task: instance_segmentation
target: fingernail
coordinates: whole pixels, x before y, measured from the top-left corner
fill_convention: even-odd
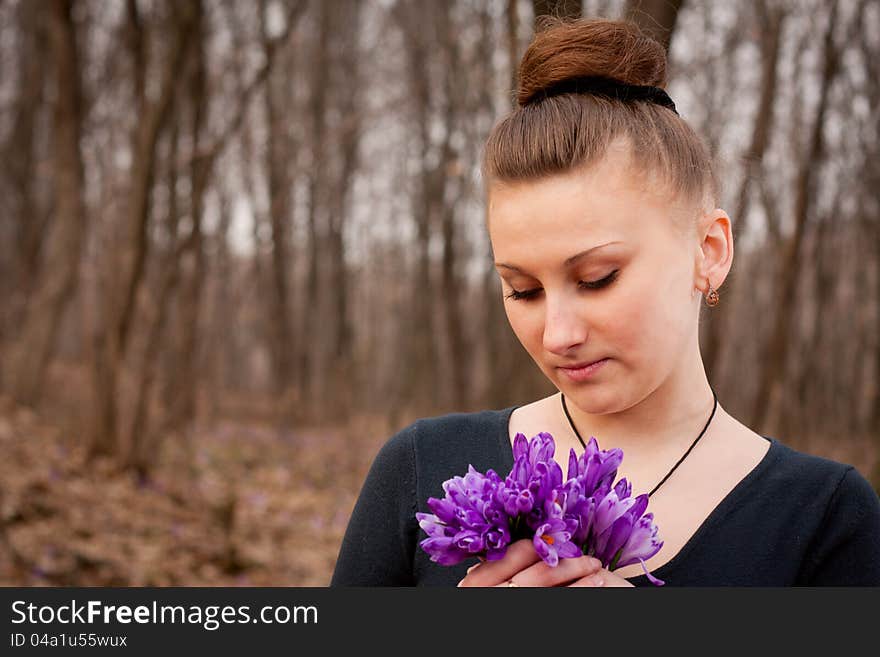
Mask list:
[[[460,588],[463,581],[462,579],[461,582],[460,580],[456,586]]]

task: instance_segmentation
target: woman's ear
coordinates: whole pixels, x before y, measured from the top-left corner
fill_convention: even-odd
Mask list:
[[[717,208],[704,215],[701,220],[699,234],[701,239],[695,271],[695,286],[704,293],[708,292],[709,285],[716,289],[720,288],[732,267],[734,248],[731,220],[724,210]]]

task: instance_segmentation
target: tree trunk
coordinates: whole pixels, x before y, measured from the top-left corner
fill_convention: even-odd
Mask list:
[[[581,16],[582,8],[582,0],[533,0],[534,28],[537,30],[540,26],[539,22],[541,16],[547,15],[567,19],[576,19]]]
[[[663,45],[667,52],[669,51],[679,12],[685,0],[627,0],[624,11],[624,17],[639,24],[643,31]]]
[[[27,302],[40,275],[40,256],[48,226],[48,213],[40,199],[42,190],[38,183],[42,177],[37,168],[42,152],[39,141],[38,124],[45,110],[45,90],[48,54],[47,3],[21,2],[16,9],[17,20],[15,30],[19,44],[17,58],[21,63],[19,90],[11,105],[12,124],[2,150],[4,165],[4,177],[8,182],[8,196],[4,199],[5,212],[0,215],[0,233],[12,236],[13,249],[8,258],[0,257],[0,298],[4,299],[4,310],[0,324],[0,343],[4,343],[4,338],[19,331]],[[0,359],[0,376],[4,359]]]
[[[762,61],[761,92],[754,121],[750,145],[744,157],[744,173],[736,198],[732,228],[734,243],[739,243],[747,222],[753,181],[761,175],[764,155],[770,143],[771,129],[774,123],[774,109],[778,76],[778,63],[782,31],[785,14],[782,8],[767,9],[766,0],[757,0]],[[725,380],[720,371],[722,336],[730,333],[731,323],[735,308],[728,303],[720,305],[709,313],[708,330],[703,362],[709,379],[716,382]],[[726,281],[725,297],[732,300],[738,297],[734,292],[740,282],[736,271]]]
[[[863,194],[861,203],[862,233],[870,240],[866,242],[872,246],[867,251],[873,260],[874,277],[877,282],[875,289],[876,312],[875,316],[874,337],[880,335],[880,204],[877,199],[876,191],[880,186],[880,151],[876,139],[880,126],[867,136],[868,143],[863,144],[863,163],[859,178],[864,181]],[[880,51],[874,38],[875,31],[870,21],[860,21],[858,44],[866,72],[868,105],[868,116],[874,117],[875,123],[880,115]],[[873,447],[876,453],[880,453],[880,340],[875,339],[873,356],[874,382],[869,408],[867,428],[869,435],[873,436]],[[872,478],[875,487],[880,488],[880,459],[877,459]]]
[[[840,251],[832,241],[832,223],[839,215],[841,196],[839,190],[830,213],[819,218],[815,230],[813,249],[809,261],[813,263],[813,297],[817,309],[811,334],[805,336],[805,346],[800,352],[810,356],[804,359],[796,383],[797,390],[796,399],[808,405],[800,418],[783,418],[786,424],[782,435],[803,434],[810,425],[823,431],[828,409],[820,405],[834,399],[834,393],[826,383],[828,377],[822,374],[834,369],[835,362],[842,362],[843,353],[834,354],[833,345],[829,345],[828,333],[828,310],[832,307],[835,279],[832,261],[840,256]],[[818,417],[802,417],[810,411],[817,413]],[[816,392],[817,397],[813,403],[808,402]]]
[[[141,104],[138,113],[139,119],[133,134],[131,147],[133,159],[127,214],[123,218],[127,234],[118,259],[113,256],[113,274],[106,272],[108,305],[97,321],[95,343],[97,349],[105,349],[106,353],[96,355],[94,362],[94,383],[95,401],[93,433],[89,456],[114,455],[119,448],[116,422],[118,401],[116,385],[125,356],[135,305],[136,293],[142,277],[148,250],[147,226],[150,214],[150,198],[154,182],[156,151],[159,135],[167,120],[175,93],[176,80],[186,56],[194,23],[194,3],[181,4],[183,14],[174,16],[174,37],[161,70],[158,97],[154,103],[148,100],[143,88],[145,73],[140,67],[146,64],[142,29],[136,3],[130,2],[129,9],[130,49],[132,58],[136,64],[134,94]]]
[[[465,407],[470,395],[466,364],[472,361],[468,353],[461,318],[460,300],[466,295],[458,271],[456,211],[458,199],[462,197],[462,186],[463,166],[461,154],[453,148],[452,139],[455,131],[459,130],[460,114],[466,101],[460,73],[463,68],[461,52],[457,41],[451,13],[447,4],[445,9],[441,11],[438,22],[442,50],[444,55],[444,113],[445,135],[441,151],[439,172],[444,180],[437,201],[440,206],[442,249],[441,273],[443,293],[441,297],[449,348],[449,353],[446,364],[451,393],[448,402],[452,408],[461,410]]]
[[[292,156],[292,147],[289,132],[288,118],[285,111],[290,105],[290,82],[285,70],[283,76],[271,75],[266,82],[264,95],[267,126],[266,158],[268,175],[269,215],[271,229],[272,281],[270,300],[270,331],[272,335],[274,394],[277,403],[286,418],[286,393],[291,387],[293,372],[293,355],[296,349],[291,324],[289,278],[291,272],[289,250],[290,241],[288,227],[291,217],[291,183],[289,162]],[[274,44],[268,36],[265,23],[267,7],[266,2],[261,2],[261,19],[264,54],[268,61],[276,56]]]
[[[194,25],[194,11],[199,3],[184,3],[186,9],[183,14],[176,17],[176,33],[162,71],[159,96],[155,103],[147,101],[141,80],[136,86],[135,93],[143,101],[132,143],[134,157],[128,214],[126,220],[128,239],[122,250],[122,261],[119,268],[122,276],[121,304],[118,308],[113,329],[117,332],[118,343],[123,352],[127,346],[129,330],[133,319],[137,289],[141,281],[148,252],[149,243],[147,229],[150,213],[150,198],[154,183],[156,164],[156,148],[160,134],[168,119],[174,98],[176,80],[192,41],[191,36]],[[141,47],[134,49],[133,59],[145,60]],[[136,42],[140,43],[144,36],[138,29]],[[132,22],[140,20],[136,16]],[[136,75],[144,75],[144,70]]]
[[[868,423],[871,435],[875,436],[875,444],[880,449],[880,343],[874,347],[874,403],[869,407],[874,409]],[[880,217],[874,216],[874,264],[876,280],[880,281]],[[878,311],[874,334],[875,336],[880,335],[880,311]],[[880,484],[880,459],[877,460],[878,475],[874,480],[874,484]],[[877,285],[877,307],[880,308],[880,285]],[[880,185],[880,175],[876,175],[875,179]]]
[[[361,54],[358,36],[362,3],[355,1],[339,5],[345,19],[340,21],[340,30],[345,30],[339,37],[346,47],[341,49],[342,57],[334,66],[337,76],[342,76],[343,83],[337,79],[334,85],[339,92],[339,116],[343,117],[338,129],[341,168],[329,222],[330,287],[333,297],[335,331],[331,362],[333,363],[332,398],[343,413],[351,407],[353,386],[350,376],[353,365],[353,348],[354,331],[350,314],[349,292],[344,235],[354,177],[358,167],[361,134],[363,129]]]
[[[172,294],[179,282],[180,254],[182,245],[178,244],[179,217],[177,184],[178,180],[177,162],[179,139],[179,121],[174,121],[170,138],[167,187],[168,193],[168,212],[166,221],[169,244],[162,259],[158,293],[153,302],[153,315],[147,321],[147,338],[140,362],[139,378],[127,449],[124,459],[124,466],[134,471],[141,482],[145,482],[154,466],[157,450],[153,449],[154,441],[149,422],[149,415],[154,385],[158,371],[157,363],[160,355],[161,339],[165,329]]]
[[[823,45],[823,64],[819,100],[806,151],[802,158],[796,184],[794,216],[795,230],[783,256],[781,278],[777,299],[773,306],[777,310],[770,340],[765,349],[759,389],[750,425],[758,431],[767,431],[767,422],[770,410],[778,405],[781,395],[789,348],[789,336],[792,313],[796,302],[797,282],[801,267],[801,248],[806,224],[816,192],[814,182],[823,149],[823,132],[830,88],[839,68],[839,53],[834,42],[834,30],[837,23],[838,2],[832,5]]]
[[[307,190],[307,226],[308,232],[307,277],[301,315],[303,322],[301,330],[302,340],[299,362],[300,388],[304,410],[313,414],[316,389],[315,377],[320,366],[319,320],[315,313],[321,310],[319,287],[319,268],[323,246],[319,229],[319,213],[325,210],[322,191],[326,183],[326,127],[327,91],[324,75],[329,63],[329,44],[332,26],[330,3],[319,3],[318,44],[311,63],[313,74],[311,82],[311,99],[309,110],[312,129],[311,160],[312,164],[309,170]]]
[[[191,259],[188,275],[181,284],[179,311],[180,352],[178,356],[178,366],[173,374],[176,389],[175,404],[170,411],[170,427],[182,428],[188,441],[197,418],[200,371],[199,327],[200,322],[205,265],[203,221],[206,194],[214,158],[203,153],[205,116],[207,111],[208,93],[206,78],[206,45],[204,37],[204,17],[202,0],[197,0],[193,5],[195,16],[194,32],[192,40],[193,54],[193,69],[189,85],[192,114],[191,134],[192,152],[189,175],[191,200],[190,207],[192,227],[180,257]]]
[[[214,250],[216,254],[211,276],[215,279],[212,298],[209,334],[206,351],[210,356],[208,380],[208,420],[210,426],[214,426],[220,414],[223,395],[227,389],[231,373],[241,371],[234,361],[236,350],[236,330],[230,330],[229,309],[239,307],[240,289],[238,294],[233,294],[231,279],[234,271],[229,247],[232,212],[232,200],[224,191],[219,190],[220,204],[218,227],[214,237]]]
[[[57,215],[47,242],[42,278],[28,306],[14,365],[14,394],[20,403],[33,404],[39,397],[46,372],[54,347],[63,312],[77,287],[79,266],[86,227],[86,211],[84,197],[84,170],[81,147],[83,117],[80,60],[76,32],[72,16],[73,0],[56,0],[51,5],[50,39],[56,72],[57,96],[54,115],[54,154],[56,206]]]
[[[407,319],[409,340],[406,350],[405,386],[418,412],[425,411],[434,404],[434,383],[437,373],[438,357],[433,325],[432,302],[435,294],[431,274],[431,257],[429,246],[432,230],[434,209],[437,205],[438,175],[437,165],[431,166],[432,145],[429,128],[432,120],[432,84],[424,69],[424,63],[429,57],[430,48],[426,31],[417,27],[420,23],[413,6],[400,4],[395,7],[403,36],[410,95],[414,104],[414,117],[416,129],[417,159],[419,169],[415,191],[411,199],[412,214],[416,225],[416,243],[413,250],[415,258],[415,272],[413,284],[409,287],[411,315]],[[432,10],[439,10],[437,5],[431,5]]]
[[[519,37],[519,28],[520,20],[517,0],[507,0],[506,10],[505,14],[507,23],[506,38],[507,55],[510,77],[510,98],[512,106],[515,106],[515,102],[518,79],[518,68],[521,56],[520,52]],[[490,107],[492,102],[488,101]]]

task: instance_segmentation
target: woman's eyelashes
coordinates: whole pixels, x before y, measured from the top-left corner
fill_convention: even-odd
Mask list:
[[[581,281],[577,284],[581,289],[594,290],[604,288],[611,284],[617,277],[619,270],[614,270],[606,277],[597,281],[587,282]],[[504,298],[516,300],[525,300],[533,298],[541,292],[540,288],[523,291],[522,292],[514,290]]]

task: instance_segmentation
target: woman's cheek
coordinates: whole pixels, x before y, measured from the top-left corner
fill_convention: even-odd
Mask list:
[[[525,308],[518,308],[515,304],[525,304],[521,301],[507,300],[505,304],[505,310],[510,326],[518,340],[533,357],[539,354],[539,350],[536,354],[536,348],[541,346],[542,324],[538,315]]]

